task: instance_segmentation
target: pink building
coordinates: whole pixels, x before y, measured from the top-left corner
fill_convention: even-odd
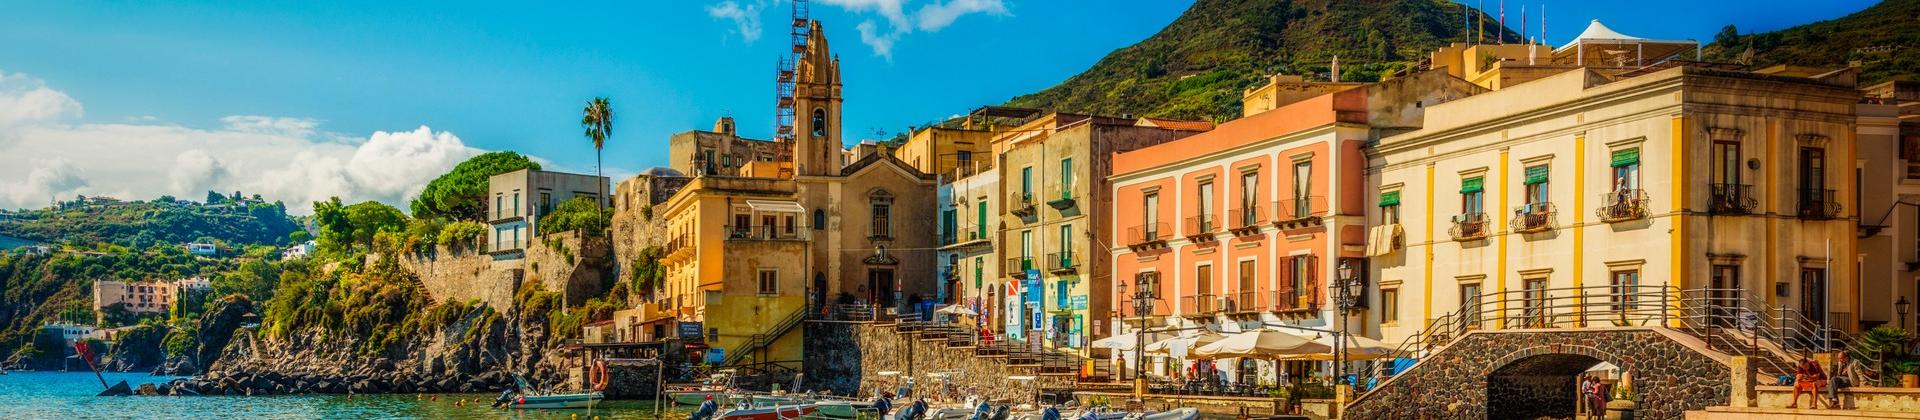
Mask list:
[[[1156,146],[1114,154],[1111,182],[1115,197],[1112,270],[1115,324],[1137,329],[1140,322],[1181,327],[1207,326],[1217,331],[1237,331],[1266,322],[1337,330],[1338,316],[1330,290],[1336,268],[1343,259],[1363,268],[1369,251],[1365,201],[1365,145],[1384,134],[1418,127],[1422,107],[1478,92],[1479,88],[1440,72],[1426,72],[1380,84],[1338,87],[1339,91],[1306,98],[1220,125],[1215,130]],[[1151,317],[1139,318],[1134,303],[1136,285],[1144,281],[1155,295]],[[1353,311],[1348,324],[1353,331],[1376,336],[1366,328],[1365,311]]]

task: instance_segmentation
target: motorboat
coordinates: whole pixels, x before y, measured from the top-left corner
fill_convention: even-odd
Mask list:
[[[873,403],[868,401],[836,400],[819,400],[813,404],[818,408],[818,415],[839,419],[851,419],[859,417],[863,413],[874,413],[878,411]]]
[[[738,401],[733,394],[728,393],[723,390],[697,390],[693,391],[680,391],[668,393],[674,403],[680,405],[686,405],[697,406],[703,404],[710,396],[715,403],[723,405],[731,405]]]
[[[591,392],[587,393],[579,393],[521,396],[516,397],[505,404],[509,408],[536,409],[560,409],[589,408],[603,400],[604,396],[599,392]]]
[[[1138,413],[1129,415],[1124,418],[1127,420],[1193,420],[1199,418],[1199,413],[1198,409],[1189,407],[1150,413]]]
[[[764,407],[741,408],[723,411],[717,414],[712,418],[720,420],[791,420],[811,416],[819,412],[819,407],[814,404],[802,404],[800,405],[784,405]]]

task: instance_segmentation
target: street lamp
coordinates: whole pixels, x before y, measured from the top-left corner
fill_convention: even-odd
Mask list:
[[[1134,404],[1144,404],[1145,379],[1142,373],[1144,369],[1144,333],[1147,327],[1148,318],[1151,314],[1153,301],[1156,297],[1153,290],[1152,284],[1157,273],[1140,273],[1136,275],[1135,291],[1133,295],[1135,316],[1139,319],[1139,327],[1135,329],[1136,341],[1134,363],[1135,363]]]
[[[1906,328],[1907,317],[1911,304],[1905,296],[1901,296],[1894,304],[1895,308],[1900,320],[1900,325],[1903,330]]]
[[[1346,380],[1345,367],[1346,359],[1345,348],[1349,312],[1357,307],[1359,300],[1357,295],[1365,292],[1353,290],[1361,284],[1358,272],[1351,258],[1341,258],[1337,271],[1339,278],[1336,282],[1339,295],[1337,305],[1340,318],[1340,326],[1335,335],[1336,341],[1334,348],[1336,375],[1336,384]]]

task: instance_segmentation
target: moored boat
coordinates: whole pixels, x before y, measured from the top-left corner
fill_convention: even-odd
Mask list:
[[[511,408],[546,409],[588,408],[600,402],[604,396],[599,392],[584,393],[539,395],[516,397],[506,405]]]
[[[670,397],[675,404],[696,406],[702,404],[710,397],[718,404],[727,405],[735,404],[736,400],[732,395],[723,391],[715,390],[700,390],[698,391],[691,391],[669,392]]]
[[[819,412],[819,406],[812,404],[790,405],[735,409],[721,412],[713,418],[721,420],[790,420],[813,415]]]

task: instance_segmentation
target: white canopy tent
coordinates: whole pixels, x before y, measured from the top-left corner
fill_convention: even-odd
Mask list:
[[[1572,41],[1555,49],[1553,60],[1555,64],[1602,67],[1637,67],[1660,62],[1690,50],[1694,50],[1696,61],[1699,53],[1697,40],[1655,40],[1623,34],[1608,27],[1596,19],[1590,22],[1589,26]]]

